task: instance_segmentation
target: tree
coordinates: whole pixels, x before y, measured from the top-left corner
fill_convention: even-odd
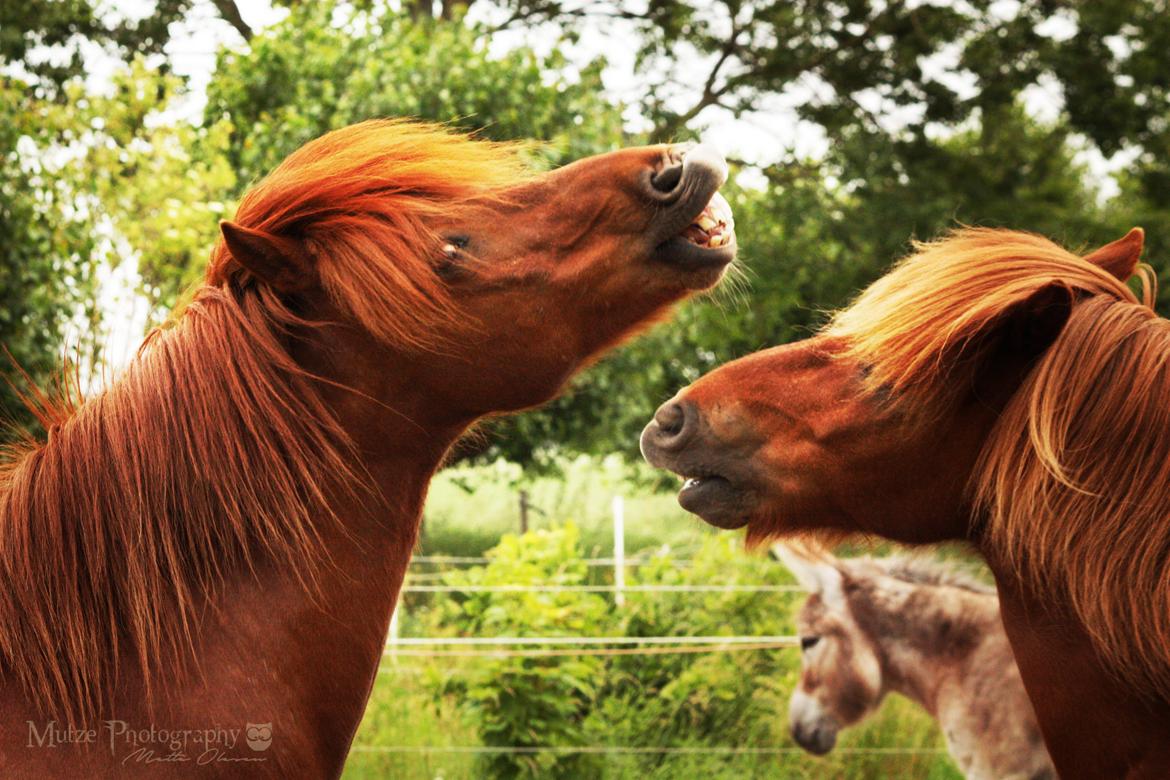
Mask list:
[[[120,177],[116,188],[135,193],[121,213],[127,218],[126,232],[140,239],[144,260],[140,268],[147,291],[157,303],[169,308],[187,286],[199,279],[226,205],[303,143],[334,128],[373,117],[404,116],[443,122],[495,139],[537,139],[546,143],[535,150],[537,165],[550,165],[618,147],[623,143],[620,108],[599,98],[601,62],[584,69],[575,81],[559,74],[565,63],[557,53],[545,59],[524,48],[499,57],[490,56],[480,31],[459,22],[415,22],[407,15],[342,6],[346,21],[335,26],[337,7],[324,3],[295,6],[285,21],[253,37],[247,50],[222,52],[210,87],[203,128],[161,130],[146,160],[130,162],[142,180],[128,187]],[[166,215],[190,229],[173,241],[164,241],[165,255],[156,251],[160,230],[138,230],[132,223],[150,215],[154,194],[170,191],[176,204]],[[162,134],[181,135],[163,143]],[[127,165],[111,159],[112,169]]]
[[[112,250],[112,237],[102,227],[113,214],[103,206],[124,196],[120,176],[134,176],[130,157],[144,163],[151,145],[142,146],[146,103],[159,89],[175,90],[175,79],[165,80],[165,58],[151,75],[139,62],[135,89],[124,89],[111,100],[86,94],[80,78],[85,75],[82,46],[92,43],[120,57],[158,56],[169,37],[169,26],[188,12],[192,0],[159,0],[150,14],[135,20],[120,18],[89,0],[27,0],[0,4],[0,166],[0,343],[33,382],[45,386],[67,358],[95,363],[101,339],[95,298],[97,270]],[[32,423],[13,386],[0,381],[0,417],[21,427]],[[216,3],[226,15],[236,5],[230,0]],[[2,371],[6,377],[17,373],[10,364]],[[5,426],[0,441],[11,434]]]
[[[160,55],[169,39],[171,25],[185,17],[193,5],[193,0],[156,0],[152,12],[136,19],[120,17],[92,0],[23,0],[0,4],[0,64],[19,63],[30,77],[28,83],[38,97],[60,99],[64,97],[61,90],[67,82],[85,74],[82,45],[95,44],[127,60],[135,56]],[[242,18],[234,0],[212,0],[221,15],[247,39],[252,33]],[[161,67],[166,71],[166,61],[162,58]]]
[[[34,380],[42,380],[60,369],[68,351],[65,341],[69,327],[79,313],[92,321],[96,314],[93,308],[95,231],[85,206],[76,202],[60,170],[26,153],[27,147],[48,141],[73,119],[68,109],[33,98],[27,82],[0,77],[0,185],[0,307],[0,343],[15,363]],[[19,380],[0,382],[0,421],[25,426],[32,422],[18,396]],[[72,332],[73,347],[90,355],[94,346],[84,332]],[[5,355],[0,355],[6,377],[17,373]],[[5,424],[0,442],[12,435]]]
[[[88,148],[64,174],[139,253],[144,289],[164,312],[196,280],[235,197],[296,147],[329,129],[373,116],[413,116],[450,123],[493,139],[540,139],[533,163],[551,165],[646,140],[623,131],[623,109],[604,99],[601,61],[574,68],[562,52],[602,22],[626,26],[647,86],[638,108],[661,139],[688,137],[715,108],[743,115],[759,110],[773,96],[801,89],[800,119],[819,125],[832,142],[822,159],[805,160],[784,152],[754,176],[759,186],[731,187],[746,277],[738,287],[684,307],[676,319],[621,350],[576,381],[572,392],[543,410],[496,423],[474,451],[537,463],[555,449],[635,452],[637,432],[658,403],[711,367],[749,351],[802,336],[906,250],[909,237],[927,238],[959,222],[1038,229],[1074,246],[1108,241],[1136,222],[1170,231],[1170,131],[1166,119],[1170,75],[1159,61],[1170,40],[1170,21],[1157,0],[1092,3],[1081,0],[1021,0],[1012,8],[986,0],[930,5],[902,0],[650,0],[643,4],[549,0],[406,1],[398,12],[383,0],[288,3],[289,17],[268,30],[252,32],[229,0],[215,4],[248,44],[220,53],[202,126],[152,122],[183,88],[160,67],[135,60],[110,100],[87,95],[84,105],[47,86],[43,95],[69,108],[74,126],[54,142]],[[21,36],[0,32],[0,50],[34,63],[32,43],[89,34],[125,51],[158,52],[161,38],[145,24],[95,23],[87,0],[57,5],[34,0],[26,22],[41,8],[45,23]],[[1083,150],[1134,155],[1135,163],[1119,178],[1123,195],[1104,205],[1077,156]],[[563,38],[548,56],[522,46],[502,54],[489,46],[498,29],[548,29],[559,24]],[[1055,122],[1041,124],[1023,108],[1037,83],[1063,94],[1065,110]],[[184,13],[191,0],[165,0],[151,18]],[[1161,236],[1151,228],[1149,244],[1156,259]]]
[[[780,90],[814,69],[836,84],[837,99],[809,105],[806,116],[834,129],[836,143],[824,160],[780,163],[768,170],[766,188],[733,193],[750,295],[723,294],[685,307],[678,318],[612,356],[575,382],[572,392],[542,410],[496,422],[469,452],[540,463],[557,450],[636,452],[637,433],[658,403],[714,365],[758,348],[809,334],[824,310],[838,307],[905,250],[910,236],[928,237],[958,221],[1025,226],[1084,242],[1105,230],[1073,155],[1067,126],[1043,127],[1027,117],[1008,90],[1005,106],[987,98],[977,114],[992,119],[956,135],[927,131],[927,125],[969,117],[974,108],[947,101],[921,72],[917,61],[960,37],[969,36],[974,58],[996,20],[934,7],[802,4],[803,16],[774,3],[742,5],[744,31],[707,84],[732,110],[749,110],[760,93]],[[242,183],[259,177],[299,144],[331,128],[371,116],[405,115],[450,121],[493,138],[551,139],[545,162],[560,162],[639,140],[622,134],[618,108],[600,99],[599,63],[572,84],[556,76],[564,62],[556,52],[545,60],[522,48],[498,59],[487,54],[484,28],[443,19],[445,6],[422,3],[395,15],[378,4],[295,6],[288,20],[252,39],[248,51],[224,52],[209,92],[206,120],[231,126],[226,152]],[[717,34],[699,24],[705,11],[670,3],[653,5],[635,23],[654,17],[663,24],[645,32],[643,58],[666,56],[676,42],[715,52]],[[925,105],[922,122],[893,132],[861,106],[854,94],[883,83],[901,100]],[[574,14],[555,4],[506,5],[528,21]],[[646,105],[665,134],[671,122],[693,120],[698,110],[669,117],[653,90]],[[796,51],[762,51],[769,34],[787,40]]]

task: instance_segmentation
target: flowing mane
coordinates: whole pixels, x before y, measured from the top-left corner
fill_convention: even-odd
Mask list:
[[[220,241],[213,251],[204,284],[171,327],[150,334],[133,363],[106,389],[83,403],[74,380],[52,397],[32,387],[25,401],[49,432],[45,442],[26,435],[0,453],[0,669],[16,678],[41,711],[74,722],[110,703],[119,662],[137,663],[148,688],[160,665],[180,663],[189,652],[209,599],[229,576],[247,576],[260,560],[271,560],[310,588],[324,556],[317,529],[335,521],[330,500],[366,485],[344,430],[321,399],[317,380],[290,359],[286,346],[297,330],[312,327],[267,286],[256,284]],[[236,219],[240,225],[299,238],[313,258],[320,283],[348,316],[378,337],[404,347],[433,348],[458,311],[431,266],[439,238],[426,227],[428,219],[453,214],[528,177],[514,147],[470,140],[437,127],[378,120],[336,131],[303,147],[243,197]]]
[[[1141,299],[1113,275],[1040,237],[1008,231],[964,230],[947,239],[924,245],[835,318],[827,332],[844,339],[846,352],[870,368],[868,389],[889,388],[891,403],[910,412],[950,400],[935,389],[957,381],[949,372],[955,348],[975,341],[1006,310],[1047,284],[1062,284],[1079,293],[1063,331],[1030,371],[992,429],[972,478],[971,490],[985,523],[988,549],[1014,567],[1026,584],[1042,594],[1064,594],[1106,664],[1136,690],[1170,699],[1170,435],[1170,323],[1153,313],[1153,284],[1146,283]]]

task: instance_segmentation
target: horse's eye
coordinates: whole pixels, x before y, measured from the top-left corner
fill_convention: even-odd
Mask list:
[[[440,248],[441,257],[436,269],[440,277],[449,277],[454,275],[459,271],[461,255],[470,243],[470,239],[466,236],[450,236],[445,238]]]
[[[801,637],[800,642],[802,651],[806,651],[815,646],[819,642],[820,638],[819,636],[807,636]]]
[[[470,238],[466,236],[451,236],[446,238],[441,250],[446,257],[450,259],[455,257],[470,244]]]

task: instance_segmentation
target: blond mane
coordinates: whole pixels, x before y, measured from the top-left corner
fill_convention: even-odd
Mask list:
[[[262,559],[310,586],[325,555],[319,539],[323,524],[336,523],[331,503],[366,484],[347,435],[320,397],[319,382],[290,359],[286,341],[294,331],[317,326],[300,318],[270,288],[249,277],[220,240],[213,253],[204,284],[171,327],[151,333],[128,369],[110,387],[83,403],[75,381],[53,396],[29,387],[25,401],[49,433],[44,442],[25,435],[0,453],[0,666],[44,713],[73,722],[109,705],[120,663],[137,664],[148,690],[161,667],[188,659],[204,608],[229,576],[247,576]],[[346,314],[386,342],[427,348],[458,311],[431,264],[437,240],[426,224],[527,177],[513,149],[414,123],[368,122],[326,135],[295,153],[243,198],[236,220],[246,227],[298,237],[312,252],[321,284]]]
[[[845,340],[844,352],[868,367],[868,389],[887,388],[892,405],[936,409],[954,398],[938,389],[955,383],[955,357],[964,345],[976,342],[1004,312],[1046,285],[1061,284],[1078,293],[1066,325],[1014,394],[989,435],[973,475],[971,489],[980,518],[986,518],[985,541],[989,553],[1015,567],[1025,584],[1041,595],[1066,600],[1109,668],[1136,690],[1170,699],[1170,323],[1153,312],[1153,284],[1145,284],[1141,300],[1123,283],[1104,270],[1036,235],[996,230],[964,230],[942,240],[923,245],[833,321],[827,331]]]

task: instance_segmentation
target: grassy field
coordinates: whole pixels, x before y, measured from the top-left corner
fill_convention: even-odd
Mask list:
[[[937,727],[915,704],[891,695],[874,718],[842,734],[837,750],[822,759],[800,752],[787,733],[786,701],[799,675],[799,650],[785,649],[645,657],[565,658],[442,658],[402,655],[383,664],[345,772],[347,778],[445,779],[495,777],[604,778],[897,778],[938,780],[961,777],[945,752]],[[433,555],[479,555],[497,545],[487,566],[449,567],[414,565],[407,581],[456,584],[593,584],[613,582],[608,567],[584,567],[579,558],[611,554],[610,503],[615,493],[626,497],[628,552],[656,550],[653,561],[628,571],[630,584],[708,583],[791,583],[790,575],[776,563],[743,552],[735,535],[715,533],[678,509],[673,494],[652,492],[644,475],[617,462],[582,459],[565,465],[564,475],[521,483],[519,470],[509,464],[449,470],[437,477],[428,504],[421,552]],[[615,608],[609,593],[408,594],[400,616],[403,636],[594,635],[791,635],[793,610],[802,602],[800,593],[694,593],[627,593],[625,607]],[[437,750],[444,747],[469,748],[487,744],[640,747],[672,746],[702,751],[732,746],[784,752],[732,755],[717,752],[674,754],[540,754],[515,757]],[[545,514],[532,517],[533,532],[518,539],[516,494],[522,485]]]
[[[841,749],[907,747],[936,751],[943,748],[941,736],[933,723],[917,706],[894,695],[884,703],[878,715],[864,725],[843,734],[837,751],[821,759],[801,752],[784,732],[785,713],[777,711],[777,748],[788,748],[794,752],[773,756],[671,756],[650,758],[615,755],[603,757],[601,778],[613,778],[737,780],[741,778],[803,778],[960,780],[961,776],[945,752],[916,755],[861,755],[841,753]],[[405,780],[461,780],[484,777],[475,755],[444,753],[375,753],[377,746],[466,746],[478,744],[476,732],[461,715],[459,701],[450,696],[436,699],[422,677],[445,672],[429,665],[393,664],[384,663],[343,777],[351,779],[398,778]],[[724,745],[737,745],[736,735],[728,734]],[[727,663],[735,663],[734,656],[726,656]]]

